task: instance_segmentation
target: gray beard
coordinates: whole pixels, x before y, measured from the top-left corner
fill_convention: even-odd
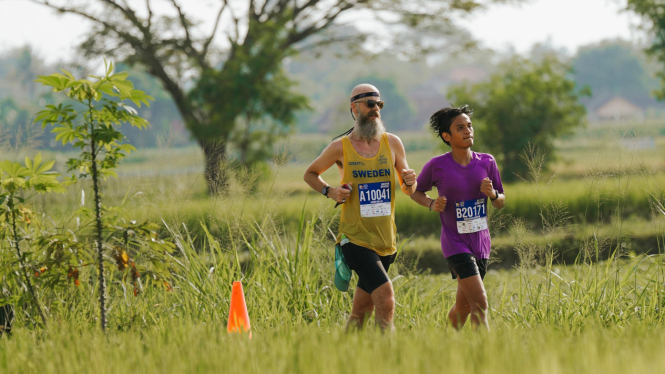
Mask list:
[[[379,140],[385,132],[385,128],[380,118],[370,120],[368,116],[359,115],[356,124],[354,131],[362,140],[369,142],[372,140]]]

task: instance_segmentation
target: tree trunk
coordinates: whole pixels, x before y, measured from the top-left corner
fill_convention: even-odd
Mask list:
[[[205,177],[209,193],[212,195],[218,195],[226,193],[228,191],[229,183],[228,177],[229,177],[228,169],[226,163],[226,140],[216,140],[204,139],[199,141],[199,144],[202,148],[204,152],[205,164]]]
[[[94,124],[92,118],[92,104],[90,100],[88,102],[90,113],[90,138],[91,160],[91,171],[93,183],[94,200],[95,208],[95,244],[97,251],[97,256],[99,276],[98,278],[99,284],[100,321],[102,331],[106,333],[107,322],[106,299],[106,289],[103,258],[103,226],[101,216],[101,204],[98,167],[96,163],[97,151],[97,147],[96,140],[94,136]]]

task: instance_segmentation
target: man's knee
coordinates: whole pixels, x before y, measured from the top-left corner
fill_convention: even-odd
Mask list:
[[[378,308],[383,310],[388,309],[394,309],[395,301],[394,296],[394,292],[391,281],[388,281],[376,289],[372,293],[372,298],[374,305]]]
[[[455,304],[455,308],[450,311],[456,314],[458,314],[467,315],[471,313],[471,309],[469,304]]]
[[[475,312],[483,312],[483,313],[487,310],[489,306],[488,307],[487,295],[483,294],[472,302],[473,305],[472,308]]]
[[[374,304],[372,300],[370,299],[369,301],[365,301],[358,305],[358,312],[364,314],[370,314],[373,312],[374,308]]]

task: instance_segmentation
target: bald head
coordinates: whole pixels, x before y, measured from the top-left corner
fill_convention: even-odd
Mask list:
[[[364,93],[370,92],[374,92],[379,93],[379,90],[374,86],[370,84],[364,83],[358,85],[354,87],[350,96],[350,98],[352,98],[357,95]]]

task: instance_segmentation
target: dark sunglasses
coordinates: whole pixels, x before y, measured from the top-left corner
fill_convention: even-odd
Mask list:
[[[372,109],[376,105],[378,105],[379,109],[383,109],[384,105],[384,102],[382,101],[377,101],[369,99],[367,100],[355,101],[358,102],[365,102],[368,108]]]

